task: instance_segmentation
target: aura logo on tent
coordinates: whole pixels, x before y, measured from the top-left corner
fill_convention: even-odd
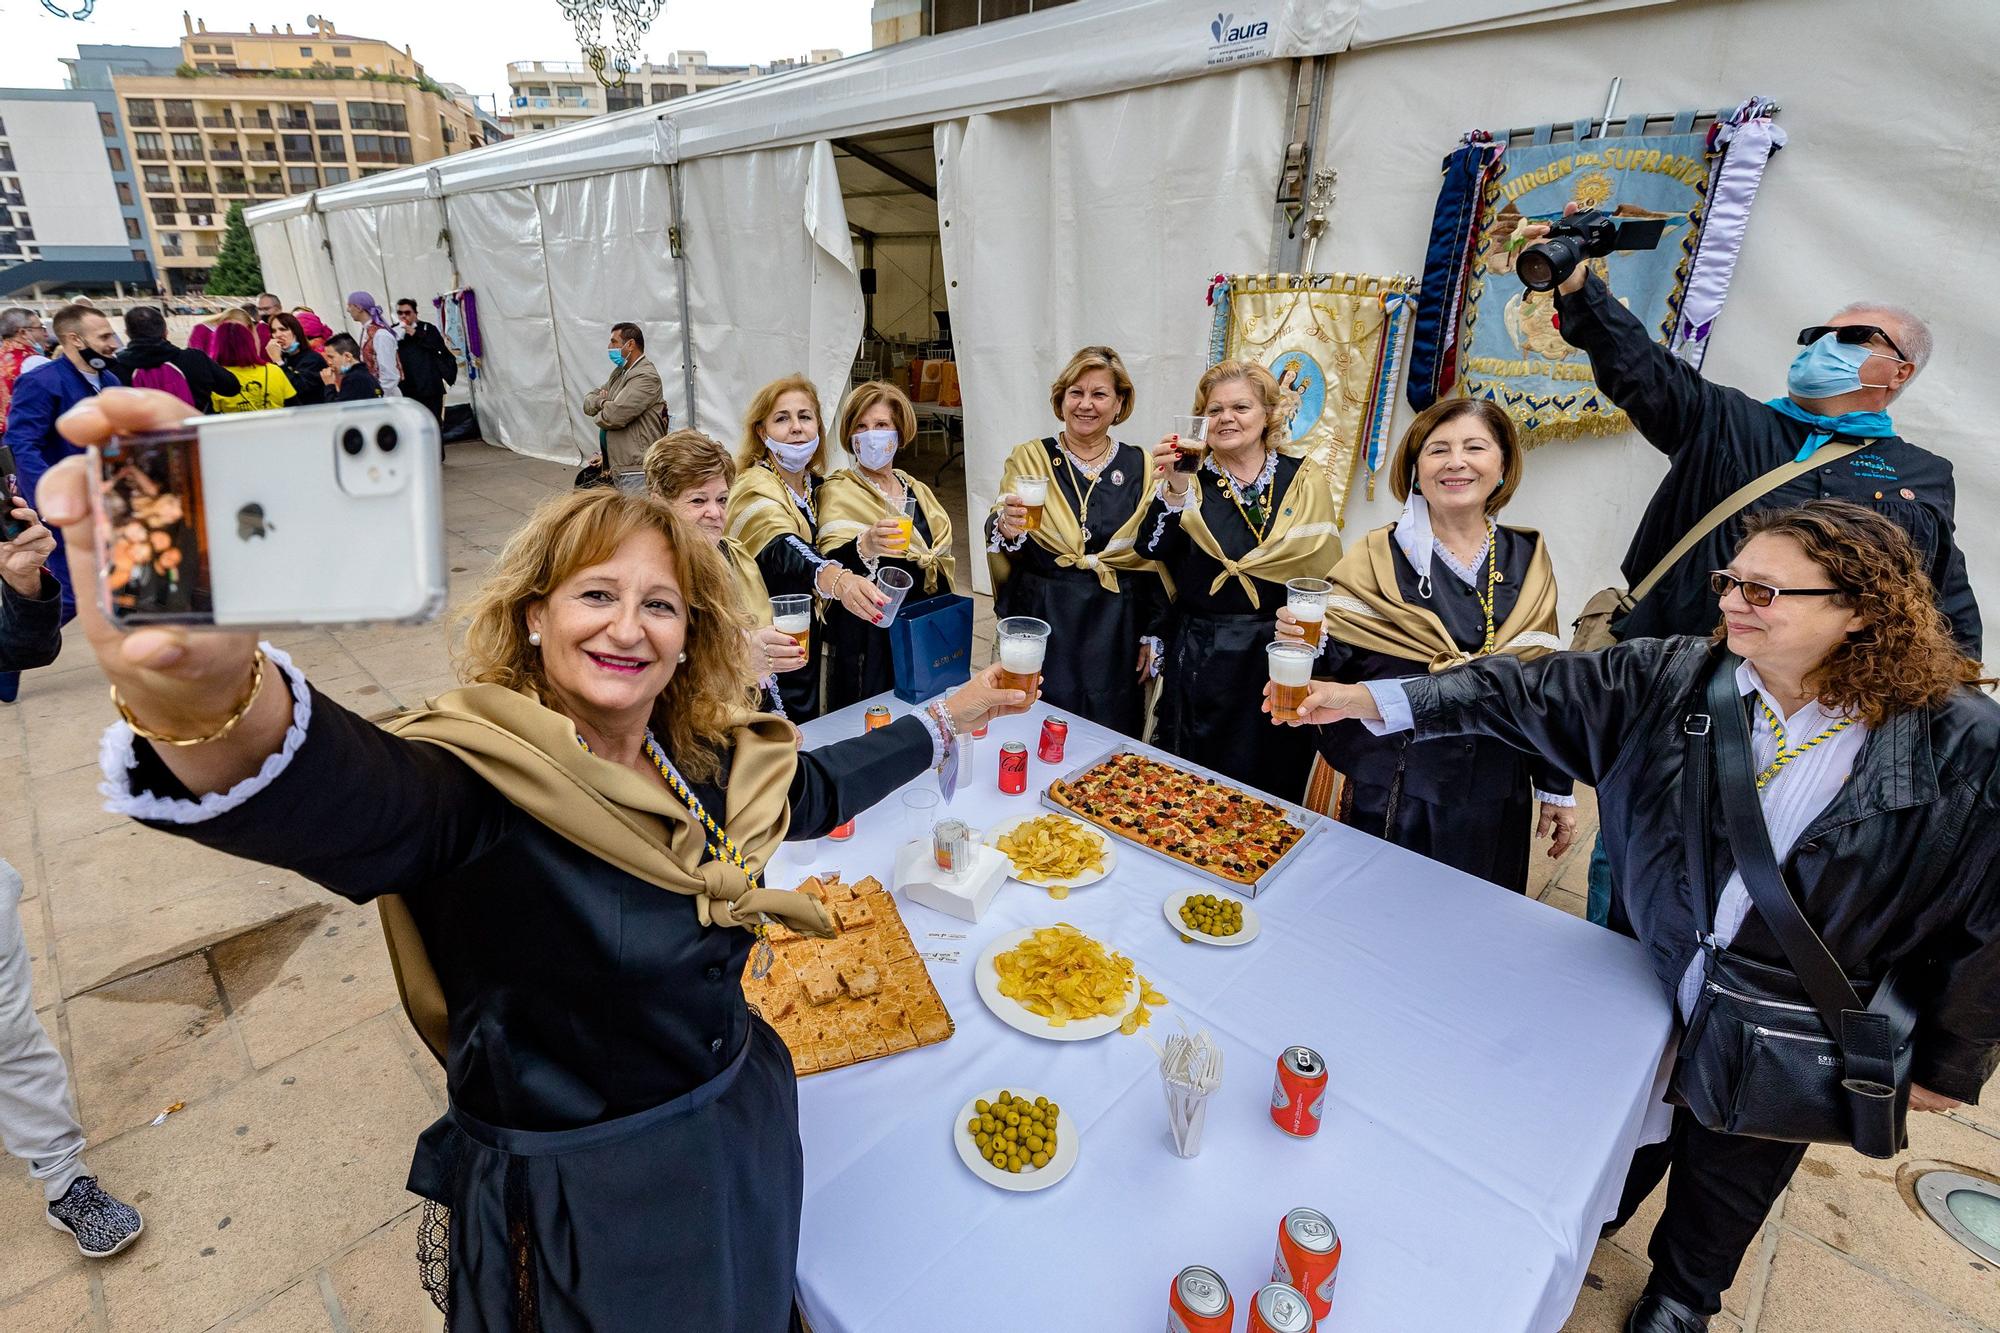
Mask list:
[[[1240,17],[1233,12],[1217,11],[1209,25],[1211,40],[1207,64],[1213,66],[1267,58],[1272,54],[1271,23],[1251,15]]]

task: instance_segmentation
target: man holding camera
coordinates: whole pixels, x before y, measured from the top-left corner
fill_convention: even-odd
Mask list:
[[[139,1237],[144,1227],[139,1212],[104,1191],[83,1163],[84,1136],[69,1103],[67,1069],[34,1012],[30,964],[20,917],[23,880],[12,866],[0,858],[0,1144],[26,1163],[45,1191],[48,1225],[73,1237],[85,1257],[104,1258],[123,1250]],[[61,589],[45,567],[57,540],[30,509],[0,482],[0,507],[20,531],[10,540],[0,540],[0,671],[18,671],[48,665],[60,650]]]
[[[1761,402],[1736,389],[1712,384],[1661,344],[1581,262],[1557,286],[1558,328],[1565,341],[1587,353],[1597,385],[1672,466],[1649,503],[1621,567],[1629,586],[1635,586],[1709,513],[1739,490],[1831,442],[1863,445],[1790,478],[1750,499],[1686,551],[1611,629],[1618,639],[1709,634],[1718,621],[1707,574],[1727,565],[1740,538],[1744,514],[1825,498],[1847,500],[1875,509],[1907,531],[1925,561],[1940,604],[1963,648],[1976,659],[1981,653],[1981,619],[1954,532],[1955,483],[1950,462],[1897,436],[1888,409],[1929,358],[1933,339],[1922,319],[1899,307],[1869,303],[1852,304],[1799,334],[1802,347],[1788,373],[1787,396]],[[1549,228],[1529,225],[1521,234],[1530,241],[1546,236]]]

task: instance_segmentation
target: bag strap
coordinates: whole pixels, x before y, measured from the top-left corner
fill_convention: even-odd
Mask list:
[[[1873,445],[1877,439],[1869,438],[1856,443],[1840,443],[1831,440],[1805,458],[1792,460],[1755,478],[1723,499],[1690,528],[1627,595],[1627,605],[1636,605],[1697,544],[1733,515],[1790,480]]]
[[[1785,883],[1775,857],[1754,784],[1749,729],[1735,677],[1739,658],[1724,652],[1708,681],[1707,701],[1718,752],[1718,786],[1727,835],[1736,866],[1754,903],[1819,1012],[1830,1034],[1839,1037],[1843,1014],[1863,1008],[1848,978],[1804,916]]]

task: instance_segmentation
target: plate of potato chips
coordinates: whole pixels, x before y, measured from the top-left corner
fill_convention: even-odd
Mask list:
[[[1116,852],[1109,839],[1080,820],[1056,813],[1017,817],[991,829],[984,841],[1009,857],[1012,864],[1011,877],[1023,883],[1046,889],[1054,899],[1066,898],[1069,890],[1096,883],[1110,874],[1117,864]]]
[[[1003,1023],[1029,1035],[1057,1041],[1090,1040],[1119,1030],[1131,1035],[1150,1023],[1152,1007],[1167,1003],[1166,997],[1153,988],[1130,958],[1109,949],[1073,925],[1059,923],[1053,926],[1023,928],[1000,936],[982,953],[975,970],[975,986],[982,1000]]]

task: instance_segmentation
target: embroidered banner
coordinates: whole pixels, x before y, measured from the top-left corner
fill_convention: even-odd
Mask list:
[[[1617,297],[1665,342],[1674,331],[1692,256],[1702,227],[1709,165],[1704,134],[1691,132],[1590,138],[1576,142],[1510,146],[1488,183],[1465,301],[1462,392],[1495,400],[1517,421],[1529,446],[1556,438],[1617,433],[1630,428],[1625,415],[1596,390],[1586,356],[1565,342],[1555,327],[1554,293],[1530,292],[1514,276],[1513,236],[1524,224],[1557,220],[1569,202],[1624,218],[1664,219],[1667,229],[1657,250],[1628,251],[1586,261]]]
[[[1288,413],[1290,441],[1282,451],[1318,461],[1330,479],[1336,522],[1344,521],[1344,509],[1357,470],[1373,437],[1385,430],[1395,399],[1393,379],[1407,322],[1403,316],[1415,283],[1411,278],[1334,274],[1330,275],[1239,275],[1217,278],[1208,297],[1215,310],[1211,342],[1212,360],[1241,359],[1266,367],[1277,379],[1284,396],[1282,411]]]

